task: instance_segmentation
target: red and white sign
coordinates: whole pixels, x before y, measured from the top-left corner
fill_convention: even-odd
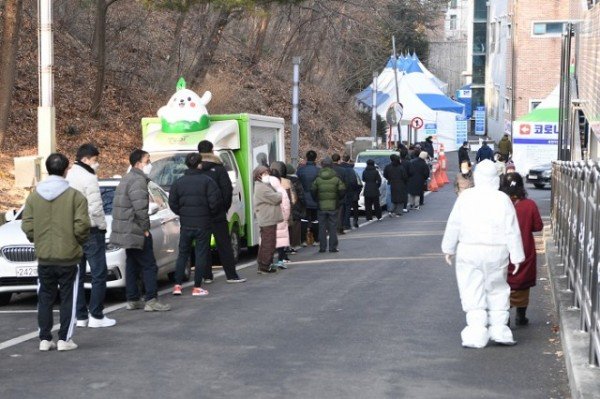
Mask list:
[[[414,117],[411,121],[411,126],[415,129],[419,129],[423,127],[424,123],[423,119],[419,117]]]
[[[529,135],[531,132],[531,125],[529,124],[520,124],[519,131],[520,135]]]

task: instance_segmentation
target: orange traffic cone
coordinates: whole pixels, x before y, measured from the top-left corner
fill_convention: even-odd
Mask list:
[[[439,188],[443,187],[444,183],[441,173],[442,171],[440,166],[438,163],[434,177],[435,175],[436,182]]]
[[[440,144],[439,158],[440,166],[440,172],[442,181],[444,184],[449,183],[449,180],[446,172],[447,166],[447,162],[446,158],[443,144]]]
[[[439,190],[439,186],[437,180],[435,176],[437,173],[437,165],[433,164],[433,170],[430,176],[430,178],[428,184],[428,190],[434,192]]]

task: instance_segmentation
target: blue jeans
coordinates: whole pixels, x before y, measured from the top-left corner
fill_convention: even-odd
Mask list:
[[[138,281],[141,274],[145,290],[145,300],[148,301],[157,297],[157,275],[158,269],[153,251],[153,243],[152,236],[150,235],[145,238],[143,249],[126,249],[126,296],[128,301],[137,301],[141,298],[138,285]]]
[[[88,320],[88,308],[84,288],[84,279],[86,272],[86,262],[90,264],[91,282],[92,287],[91,289],[89,305],[89,313],[93,318],[101,319],[104,317],[103,310],[104,308],[103,303],[105,298],[107,275],[105,232],[96,228],[92,228],[88,239],[83,245],[83,256],[79,265],[79,285],[77,297],[77,311],[76,316],[78,320]]]
[[[175,280],[176,284],[181,285],[183,281],[185,267],[190,255],[194,241],[195,239],[195,274],[194,272],[195,287],[200,287],[203,279],[207,272],[208,262],[208,257],[210,254],[210,243],[211,233],[208,228],[201,229],[187,228],[183,227],[180,229],[179,248],[179,254],[177,260],[176,267]]]

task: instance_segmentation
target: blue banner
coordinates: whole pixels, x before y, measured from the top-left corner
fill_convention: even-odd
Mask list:
[[[485,107],[483,106],[477,106],[477,107],[474,113],[475,121],[475,129],[474,134],[477,135],[485,135]]]

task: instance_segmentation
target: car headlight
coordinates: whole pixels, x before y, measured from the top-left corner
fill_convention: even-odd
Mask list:
[[[106,242],[106,252],[112,252],[117,251],[121,249],[121,247],[115,244],[108,242]]]
[[[547,177],[547,178],[551,177],[552,173],[552,171],[551,170],[546,170],[548,171],[544,171],[542,174],[543,177]]]

